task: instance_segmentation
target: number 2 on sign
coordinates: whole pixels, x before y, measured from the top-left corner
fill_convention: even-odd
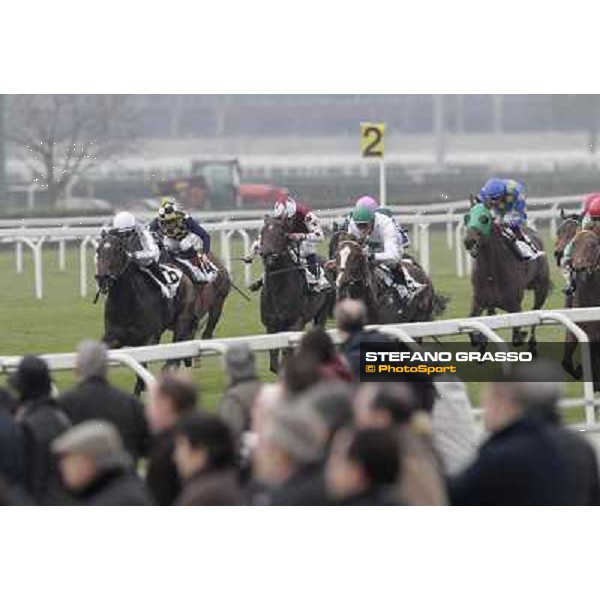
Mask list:
[[[382,158],[384,154],[384,138],[385,124],[370,123],[361,124],[361,144],[362,156],[366,158]]]

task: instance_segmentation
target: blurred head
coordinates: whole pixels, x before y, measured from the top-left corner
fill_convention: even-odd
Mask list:
[[[361,300],[349,299],[344,299],[337,303],[334,314],[336,322],[336,328],[340,331],[348,336],[355,334],[362,330],[367,323],[367,313],[365,304]]]
[[[311,353],[303,352],[298,352],[286,362],[283,372],[283,386],[287,395],[295,395],[303,392],[319,382],[321,376],[320,371],[321,363],[319,359]]]
[[[356,495],[381,486],[390,486],[397,482],[400,474],[400,450],[396,434],[388,429],[368,428],[357,430],[342,430],[336,434],[329,457],[326,469],[326,483],[329,494],[334,498],[340,499]]]
[[[327,429],[327,437],[329,443],[334,435],[339,429],[351,425],[353,415],[351,402],[354,391],[351,385],[340,382],[324,382],[316,385],[300,396],[296,400],[297,404],[305,404],[310,406],[319,414]]]
[[[176,424],[179,418],[195,409],[198,395],[197,389],[192,380],[185,376],[172,374],[165,374],[158,378],[156,382],[151,386],[148,402],[146,406],[146,412],[150,428],[155,434],[172,429]]]
[[[22,358],[17,368],[16,372],[11,375],[8,380],[9,384],[17,394],[20,401],[28,401],[49,396],[51,392],[52,383],[47,363],[42,359],[36,356],[29,355]]]
[[[201,472],[215,471],[229,469],[235,465],[236,457],[236,442],[234,434],[222,419],[214,415],[208,414],[194,413],[182,418],[177,427],[174,458],[179,474],[183,479],[187,479]]]
[[[117,468],[125,468],[130,466],[131,462],[124,449],[120,434],[112,424],[106,421],[90,420],[73,427],[57,438],[52,444],[52,452],[59,456],[59,467],[64,484],[70,491],[78,491],[90,485],[104,472]]]
[[[555,362],[548,360],[538,360],[527,365],[517,366],[511,376],[502,381],[490,384],[482,390],[481,400],[486,428],[491,431],[499,431],[524,415],[533,415],[557,424],[561,420],[558,411],[558,403],[564,392],[564,381],[557,379],[557,373],[562,373],[559,367]]]
[[[332,340],[323,328],[317,327],[305,333],[301,339],[297,354],[304,354],[315,358],[322,363],[327,363],[333,361],[336,356],[336,350]]]
[[[256,364],[255,358],[249,346],[244,343],[238,343],[228,347],[225,356],[225,365],[230,385],[234,385],[238,382],[253,379],[257,379]]]
[[[80,343],[77,348],[76,369],[78,377],[82,380],[86,380],[92,378],[105,378],[107,373],[108,360],[107,355],[107,348],[103,343],[92,340],[87,340]]]
[[[387,428],[404,425],[408,425],[418,408],[418,404],[413,390],[410,385],[404,382],[377,384],[364,384],[359,390],[354,400],[354,418],[357,428]]]
[[[282,484],[301,468],[309,465],[318,463],[323,457],[327,431],[322,419],[313,408],[304,404],[281,404],[274,409],[270,419],[266,422],[262,432],[259,436],[253,458],[255,476],[258,480],[270,485],[277,485]]]

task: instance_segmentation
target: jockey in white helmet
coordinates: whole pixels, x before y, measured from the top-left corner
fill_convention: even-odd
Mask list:
[[[141,226],[130,212],[123,211],[115,215],[112,225],[112,232],[128,241],[128,247],[130,256],[138,265],[141,269],[151,276],[160,287],[165,297],[169,298],[172,296],[170,287],[163,274],[160,268],[159,262],[160,256],[160,250],[151,232]]]

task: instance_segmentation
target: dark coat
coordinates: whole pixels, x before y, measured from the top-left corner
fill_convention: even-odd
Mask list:
[[[143,406],[139,399],[112,386],[104,378],[91,378],[82,382],[72,389],[63,394],[58,400],[65,410],[74,424],[78,424],[84,421],[98,419],[110,422],[117,428],[123,440],[124,446],[134,461],[147,455],[150,439],[148,428]]]
[[[360,343],[371,342],[388,342],[393,341],[391,337],[374,330],[360,330],[349,337],[340,347],[340,352],[346,359],[353,375],[356,379],[360,379],[361,374],[360,347]]]
[[[23,485],[25,476],[24,469],[24,455],[22,431],[12,415],[0,407],[0,477],[9,484]]]
[[[176,502],[177,505],[184,506],[229,506],[241,504],[242,499],[236,472],[232,469],[223,470],[208,472],[200,472],[185,482],[183,490]]]
[[[171,429],[156,436],[153,441],[147,464],[146,479],[146,485],[154,498],[157,505],[165,506],[173,504],[181,492],[181,483],[173,457],[175,445],[175,430]]]
[[[51,504],[55,503],[59,497],[60,483],[57,460],[50,450],[51,443],[71,426],[69,418],[57,403],[52,398],[39,398],[24,403],[18,417],[23,437],[25,473],[25,489],[37,503]]]
[[[481,448],[478,458],[460,475],[451,480],[449,487],[451,503],[457,505],[562,505],[597,504],[599,500],[598,469],[593,449],[584,441],[558,426],[533,417],[525,417],[491,436]]]
[[[271,492],[268,502],[270,505],[289,506],[323,506],[331,504],[327,496],[323,468],[322,464],[316,464],[301,468],[285,482],[280,486]]]
[[[151,499],[141,479],[131,471],[120,468],[116,468],[104,473],[89,486],[75,495],[75,503],[80,505],[101,506],[143,506],[152,505]]]

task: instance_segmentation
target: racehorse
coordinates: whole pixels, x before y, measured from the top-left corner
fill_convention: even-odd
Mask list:
[[[555,242],[554,256],[558,267],[560,267],[566,246],[571,242],[579,230],[582,218],[580,214],[574,213],[567,215],[563,209],[560,211],[561,221],[557,229],[557,238]],[[578,379],[581,377],[581,366],[578,370],[574,367],[573,358],[577,345],[577,339],[571,331],[567,331],[565,337],[565,341],[562,365],[565,370],[574,377]],[[573,304],[573,295],[567,295],[565,299],[565,308],[572,308]]]
[[[396,292],[384,283],[384,273],[387,267],[371,265],[363,251],[364,246],[357,238],[344,232],[336,232],[336,239],[334,261],[335,261],[337,298],[341,300],[345,298],[361,299],[365,303],[369,322],[373,324],[380,323],[428,321],[445,309],[446,299],[436,295],[431,280],[422,268],[414,259],[406,257],[401,261],[408,274],[418,282],[425,284],[425,288],[409,304],[400,317],[398,312],[401,307]]]
[[[264,272],[264,281],[261,290],[260,306],[261,320],[268,333],[303,329],[310,322],[317,326],[323,326],[335,300],[333,283],[331,289],[318,292],[309,292],[303,266],[299,264],[298,251],[291,246],[287,236],[288,230],[285,224],[279,219],[267,216],[260,234],[261,244],[259,251],[263,262]],[[279,369],[279,350],[271,350],[270,355],[270,370],[276,373]]]
[[[207,284],[198,292],[194,283],[186,274],[180,271],[175,298],[167,300],[155,282],[151,281],[149,275],[143,272],[131,257],[131,241],[113,233],[104,232],[98,245],[96,275],[98,293],[106,294],[103,340],[109,348],[118,348],[126,346],[140,346],[158,344],[163,333],[167,330],[173,330],[173,342],[189,340],[194,338],[201,318],[207,314],[208,318],[202,338],[211,338],[222,311],[224,302],[230,290],[229,273],[221,266],[217,279],[211,284]],[[139,394],[144,388],[144,382],[138,377],[134,393]],[[180,364],[177,360],[167,361],[168,366]],[[192,365],[188,359],[185,364]]]
[[[551,289],[551,284],[548,261],[545,256],[527,262],[520,260],[508,246],[500,226],[494,223],[491,211],[483,203],[473,203],[469,213],[464,218],[466,233],[463,243],[465,247],[475,261],[471,277],[473,292],[470,317],[480,316],[485,309],[490,316],[498,309],[508,312],[520,312],[525,290],[534,290],[534,311],[542,307]],[[516,346],[523,344],[527,338],[527,334],[518,327],[513,328],[512,343]],[[539,236],[535,231],[528,229],[527,234],[539,249],[543,249],[543,244]],[[483,348],[486,343],[482,334],[471,334],[471,341],[474,346],[478,344]],[[532,326],[528,344],[533,353],[536,347],[535,326]]]
[[[571,253],[571,267],[575,275],[575,291],[570,298],[569,307],[577,308],[586,307],[597,307],[600,303],[600,238],[595,232],[583,230],[574,235]],[[586,332],[593,347],[591,354],[595,390],[600,379],[600,354],[597,347],[600,340],[600,322],[581,323],[581,327]],[[582,372],[582,365],[574,366],[573,358],[577,343],[576,337],[570,335],[565,341],[565,348],[562,365],[567,372],[577,379],[581,378]]]

